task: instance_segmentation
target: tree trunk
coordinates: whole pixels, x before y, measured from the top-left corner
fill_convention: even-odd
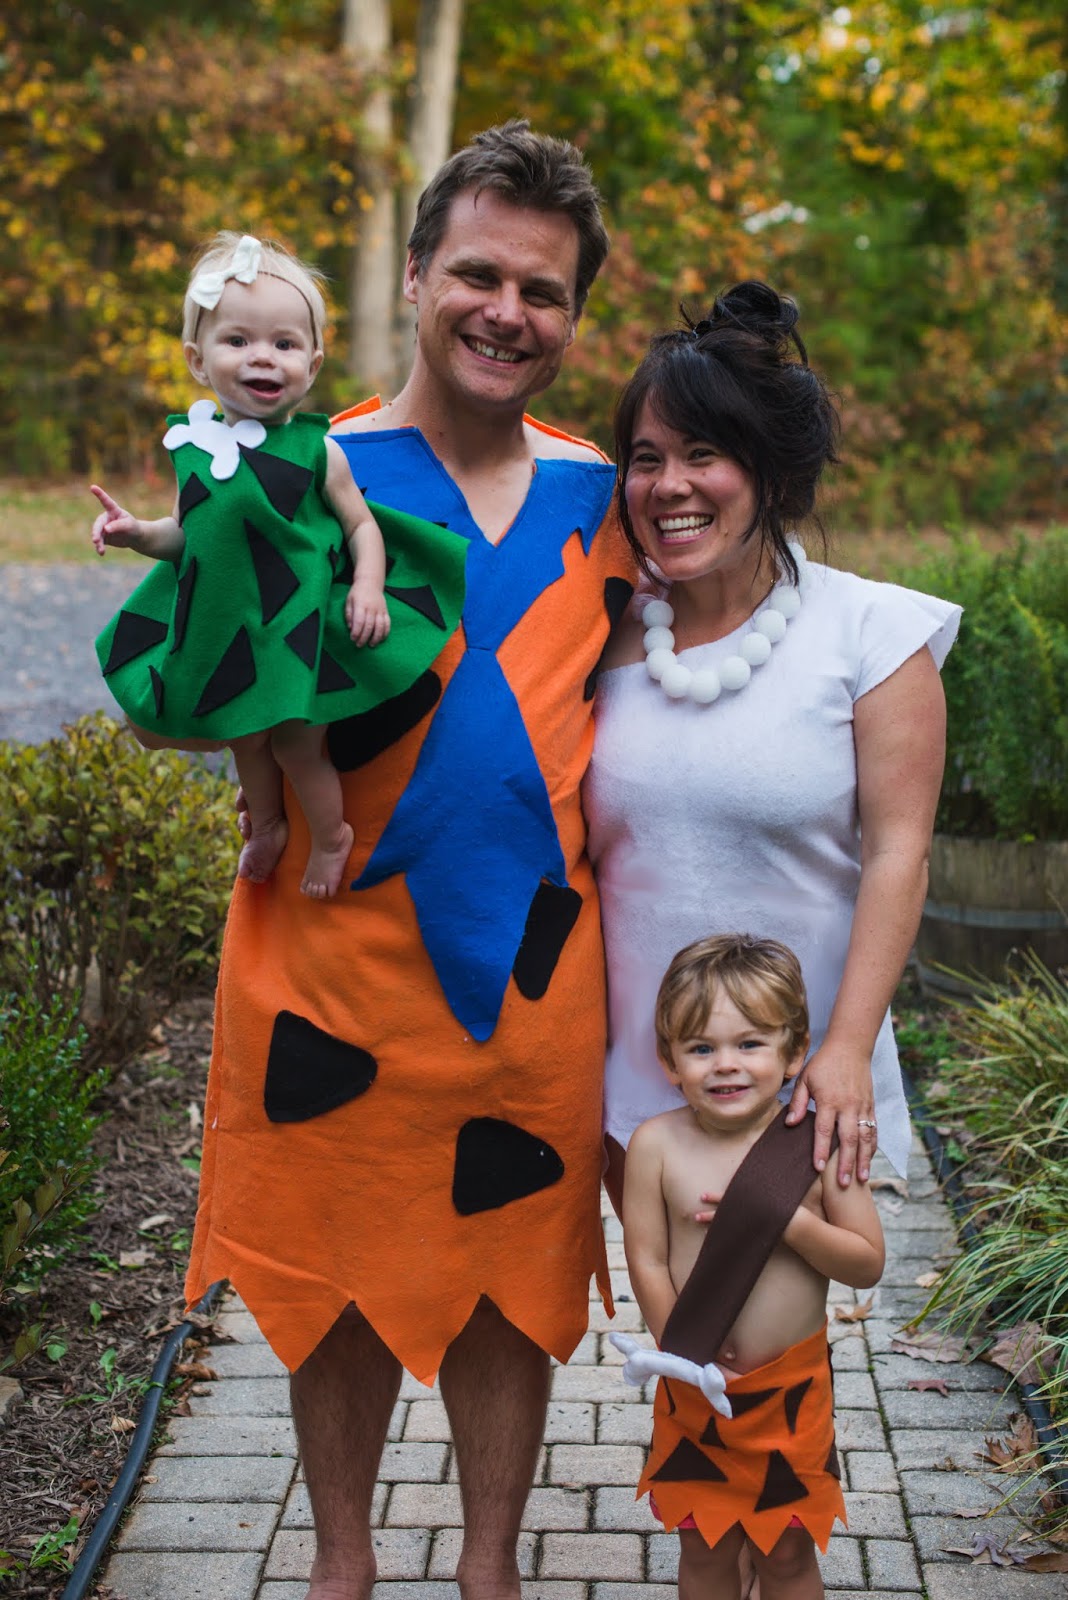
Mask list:
[[[350,289],[351,328],[349,369],[365,392],[393,393],[396,371],[396,343],[394,333],[394,312],[397,290],[394,199],[386,162],[393,135],[391,95],[386,73],[391,42],[390,0],[345,0],[342,48],[358,56],[362,67],[380,79],[364,106],[363,121],[374,147],[370,153],[370,205],[361,212],[359,233],[354,251]]]
[[[421,0],[418,16],[415,77],[409,89],[407,139],[414,171],[411,182],[403,186],[398,198],[397,244],[401,267],[406,257],[407,242],[414,224],[418,199],[426,184],[450,154],[455,105],[464,0]],[[398,326],[400,330],[414,328],[414,309],[401,299],[398,305]]]

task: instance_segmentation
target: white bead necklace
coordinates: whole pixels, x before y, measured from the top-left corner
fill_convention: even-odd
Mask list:
[[[753,669],[766,663],[774,646],[785,636],[788,622],[801,610],[802,598],[801,587],[779,582],[772,590],[764,606],[753,618],[753,630],[742,638],[738,652],[725,658],[718,668],[708,667],[692,670],[679,661],[674,650],[675,638],[671,628],[675,613],[667,601],[654,599],[646,603],[642,611],[647,670],[650,678],[658,682],[666,695],[675,700],[687,699],[702,705],[714,703],[723,690],[738,692],[749,682]],[[788,547],[796,562],[800,580],[804,580],[807,558],[801,543],[791,540]]]

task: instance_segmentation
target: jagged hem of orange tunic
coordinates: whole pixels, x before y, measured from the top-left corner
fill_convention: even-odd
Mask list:
[[[834,1436],[832,1375],[825,1327],[791,1347],[773,1361],[728,1382],[726,1391],[735,1415],[727,1420],[715,1413],[696,1386],[661,1378],[656,1394],[650,1455],[638,1484],[637,1497],[651,1491],[664,1527],[670,1531],[691,1516],[706,1543],[713,1548],[735,1525],[766,1555],[796,1518],[825,1552],[836,1520],[847,1523]]]
[[[220,1277],[233,1283],[277,1354],[292,1371],[305,1360],[351,1301],[409,1371],[427,1384],[483,1295],[545,1351],[565,1361],[587,1328],[592,1274],[609,1309],[610,1289],[600,1217],[601,1111],[604,1046],[604,969],[596,894],[587,858],[578,789],[592,743],[590,704],[583,692],[607,638],[606,581],[632,572],[611,513],[587,555],[577,535],[562,543],[564,576],[540,594],[497,653],[518,702],[553,804],[569,882],[583,902],[543,999],[530,1000],[510,981],[496,1031],[484,1044],[471,1040],[449,1010],[421,941],[403,875],[353,894],[344,887],[362,870],[415,766],[432,714],[361,769],[342,773],[345,811],[356,835],[342,890],[332,902],[313,901],[298,892],[310,841],[288,785],[289,846],[269,883],[236,883],[224,941],[205,1117],[200,1200],[185,1293],[191,1305]],[[515,1124],[558,1154],[564,1172],[551,1186],[474,1215],[459,1216],[452,1197],[457,1130],[466,1120],[486,1118]],[[367,1051],[378,1073],[369,1091],[300,1121],[272,1121],[265,1113],[265,1084],[282,1014],[343,1050]],[[448,643],[433,669],[445,687],[463,651],[462,629]]]

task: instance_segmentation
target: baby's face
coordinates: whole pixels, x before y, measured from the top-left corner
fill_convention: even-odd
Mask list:
[[[215,310],[203,313],[195,341],[185,345],[185,356],[194,378],[215,393],[227,422],[253,418],[265,423],[286,421],[309,390],[324,356],[316,344],[309,305],[295,285],[262,273],[251,285],[228,280]]]
[[[803,1059],[791,1060],[786,1051],[786,1031],[751,1022],[721,988],[716,993],[703,1028],[693,1037],[677,1040],[671,1048],[671,1062],[664,1064],[668,1077],[678,1086],[693,1110],[709,1125],[725,1129],[747,1123],[774,1103],[785,1080],[799,1070]]]

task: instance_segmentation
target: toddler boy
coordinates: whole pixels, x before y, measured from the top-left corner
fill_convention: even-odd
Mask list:
[[[846,1521],[834,1440],[826,1303],[829,1278],[863,1289],[877,1283],[884,1263],[882,1231],[868,1186],[839,1187],[832,1168],[817,1176],[812,1165],[813,1118],[788,1129],[778,1093],[803,1065],[809,1037],[806,997],[797,957],[776,941],[729,934],[697,942],[676,954],[661,984],[655,1013],[658,1050],[665,1072],[686,1098],[686,1106],[652,1118],[636,1130],[627,1152],[623,1214],[625,1249],[634,1293],[662,1354],[639,1350],[632,1341],[612,1336],[630,1357],[625,1375],[636,1378],[660,1371],[650,1455],[638,1487],[666,1528],[680,1530],[679,1592],[683,1600],[732,1600],[739,1595],[739,1554],[748,1540],[763,1600],[818,1600],[824,1593],[814,1548],[826,1549],[835,1518]]]

